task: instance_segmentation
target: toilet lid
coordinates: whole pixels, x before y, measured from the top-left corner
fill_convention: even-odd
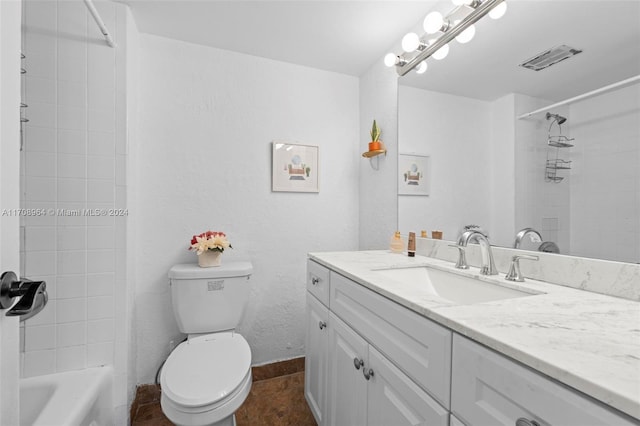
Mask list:
[[[243,381],[250,369],[251,353],[248,343],[241,335],[233,332],[225,332],[206,335],[192,338],[176,347],[166,361],[162,369],[161,380],[162,391],[175,403],[188,407],[196,407],[213,404],[225,398],[235,390]]]

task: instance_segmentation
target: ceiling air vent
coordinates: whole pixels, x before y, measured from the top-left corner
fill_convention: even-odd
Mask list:
[[[535,56],[518,65],[535,71],[539,71],[546,68],[582,52],[582,50],[565,45],[559,45],[543,52]]]

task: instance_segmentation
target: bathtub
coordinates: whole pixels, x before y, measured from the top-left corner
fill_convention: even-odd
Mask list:
[[[82,370],[59,373],[22,379],[20,383],[20,426],[111,426],[113,422],[112,390],[113,386],[113,367],[99,367]]]

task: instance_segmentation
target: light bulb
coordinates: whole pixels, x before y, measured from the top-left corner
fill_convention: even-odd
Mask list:
[[[415,51],[420,45],[420,40],[419,36],[415,33],[412,32],[405,35],[402,40],[402,48],[405,52],[410,53]]]
[[[471,25],[468,27],[456,37],[456,39],[459,43],[464,44],[470,41],[474,38],[476,30],[474,25]],[[459,21],[455,23],[457,24]]]
[[[507,9],[507,5],[506,1],[503,1],[503,2],[494,7],[489,13],[489,16],[493,19],[498,19],[502,17],[505,13]]]
[[[415,69],[417,74],[421,74],[425,73],[428,67],[426,61],[422,61],[417,65]]]
[[[396,65],[398,58],[394,53],[388,53],[384,58],[384,64],[388,67],[392,67],[395,65]]]
[[[443,59],[448,55],[449,51],[449,45],[447,44],[445,45],[439,49],[432,55],[434,59],[439,60]]]
[[[444,22],[443,16],[438,12],[430,12],[425,18],[423,23],[423,27],[426,33],[433,34],[437,32],[441,29]]]

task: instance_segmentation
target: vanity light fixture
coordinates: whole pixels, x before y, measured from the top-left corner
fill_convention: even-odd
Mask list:
[[[385,65],[389,67],[395,66],[398,74],[403,76],[414,69],[419,73],[423,73],[427,70],[425,60],[432,56],[436,59],[442,59],[447,56],[449,49],[448,43],[455,38],[459,43],[466,43],[472,40],[476,32],[474,24],[487,14],[494,19],[498,19],[503,16],[507,9],[506,0],[453,0],[455,7],[450,13],[445,16],[438,12],[431,12],[424,19],[423,26],[425,33],[422,37],[415,33],[409,33],[403,37],[402,42],[403,53],[399,55],[392,53],[387,54],[384,59]],[[430,35],[440,33],[437,37],[427,40]],[[415,55],[410,55],[416,51]]]

